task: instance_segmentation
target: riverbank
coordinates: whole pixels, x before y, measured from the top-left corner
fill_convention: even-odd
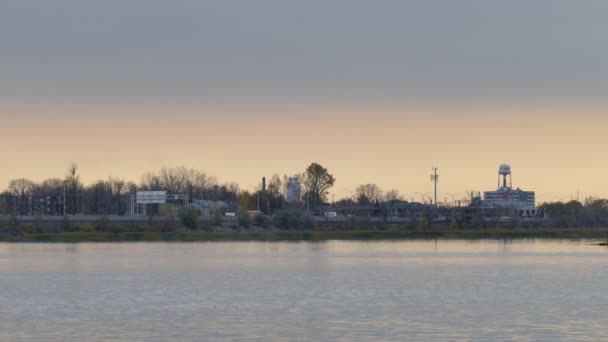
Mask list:
[[[470,240],[493,239],[596,239],[604,241],[608,239],[608,228],[580,229],[570,228],[568,229],[400,229],[378,230],[323,230],[301,231],[267,231],[253,232],[249,231],[219,232],[193,231],[161,232],[122,232],[118,233],[94,231],[88,232],[27,233],[23,234],[0,234],[0,242],[117,242],[130,241],[155,242],[165,241],[169,242],[242,241],[316,241],[339,240],[397,240],[420,239],[459,239]]]

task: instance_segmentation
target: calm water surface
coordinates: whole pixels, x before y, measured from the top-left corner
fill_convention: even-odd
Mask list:
[[[535,241],[435,241],[282,243],[246,242],[224,243],[0,244],[0,341],[202,341],[247,340],[267,341],[370,340],[486,340],[608,341],[608,248],[593,245],[593,241]]]

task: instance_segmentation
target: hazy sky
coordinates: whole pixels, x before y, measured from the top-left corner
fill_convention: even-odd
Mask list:
[[[339,179],[334,191],[340,197],[360,183],[375,182],[385,188],[398,188],[408,197],[432,190],[428,175],[433,164],[441,168],[441,192],[494,189],[498,163],[509,162],[513,167],[515,184],[538,192],[543,197],[565,197],[580,189],[583,195],[608,196],[608,161],[604,158],[608,123],[608,1],[517,0],[505,1],[471,0],[452,1],[266,0],[119,0],[7,0],[0,2],[0,125],[0,186],[17,177],[62,176],[69,160],[79,161],[85,181],[112,175],[138,180],[142,172],[176,164],[201,168],[225,181],[234,180],[246,187],[264,175],[301,172],[310,161],[322,161]]]

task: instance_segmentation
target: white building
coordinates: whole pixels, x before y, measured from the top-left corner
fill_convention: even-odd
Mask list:
[[[300,201],[301,191],[301,185],[299,180],[298,177],[290,177],[287,184],[287,189],[286,200],[288,203],[292,203]]]
[[[535,208],[535,193],[530,191],[524,191],[518,188],[519,189],[500,189],[496,191],[490,191],[484,192],[484,206],[491,208]]]
[[[524,217],[537,217],[541,214],[535,205],[535,192],[531,191],[525,191],[518,188],[512,189],[511,170],[510,166],[506,164],[502,164],[499,168],[498,177],[498,187],[496,191],[488,191],[484,192],[484,199],[483,206],[486,208],[512,209],[519,213],[519,216]]]
[[[189,202],[188,195],[184,194],[169,194],[165,191],[137,191],[135,195],[131,199],[131,215],[141,215],[145,216],[154,215],[162,215],[166,214],[166,210],[170,207],[175,214],[179,208],[186,206]]]

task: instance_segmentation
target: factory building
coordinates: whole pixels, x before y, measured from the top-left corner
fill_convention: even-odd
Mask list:
[[[8,208],[13,215],[24,216],[55,216],[64,215],[65,208],[64,205],[64,196],[5,196],[5,207]]]
[[[188,205],[189,201],[187,194],[169,194],[165,191],[137,191],[135,195],[131,199],[131,216],[147,216],[164,215],[168,209],[170,207],[175,214],[181,207]]]
[[[503,164],[499,166],[498,177],[498,186],[496,191],[488,191],[484,192],[484,198],[483,205],[485,208],[514,210],[521,217],[529,217],[529,218],[542,216],[542,212],[535,207],[535,192],[531,191],[525,191],[518,188],[512,189],[511,168],[508,164]]]
[[[524,191],[520,189],[514,189],[506,191],[494,191],[484,192],[484,202],[486,207],[497,208],[535,208],[535,193],[530,191]]]

